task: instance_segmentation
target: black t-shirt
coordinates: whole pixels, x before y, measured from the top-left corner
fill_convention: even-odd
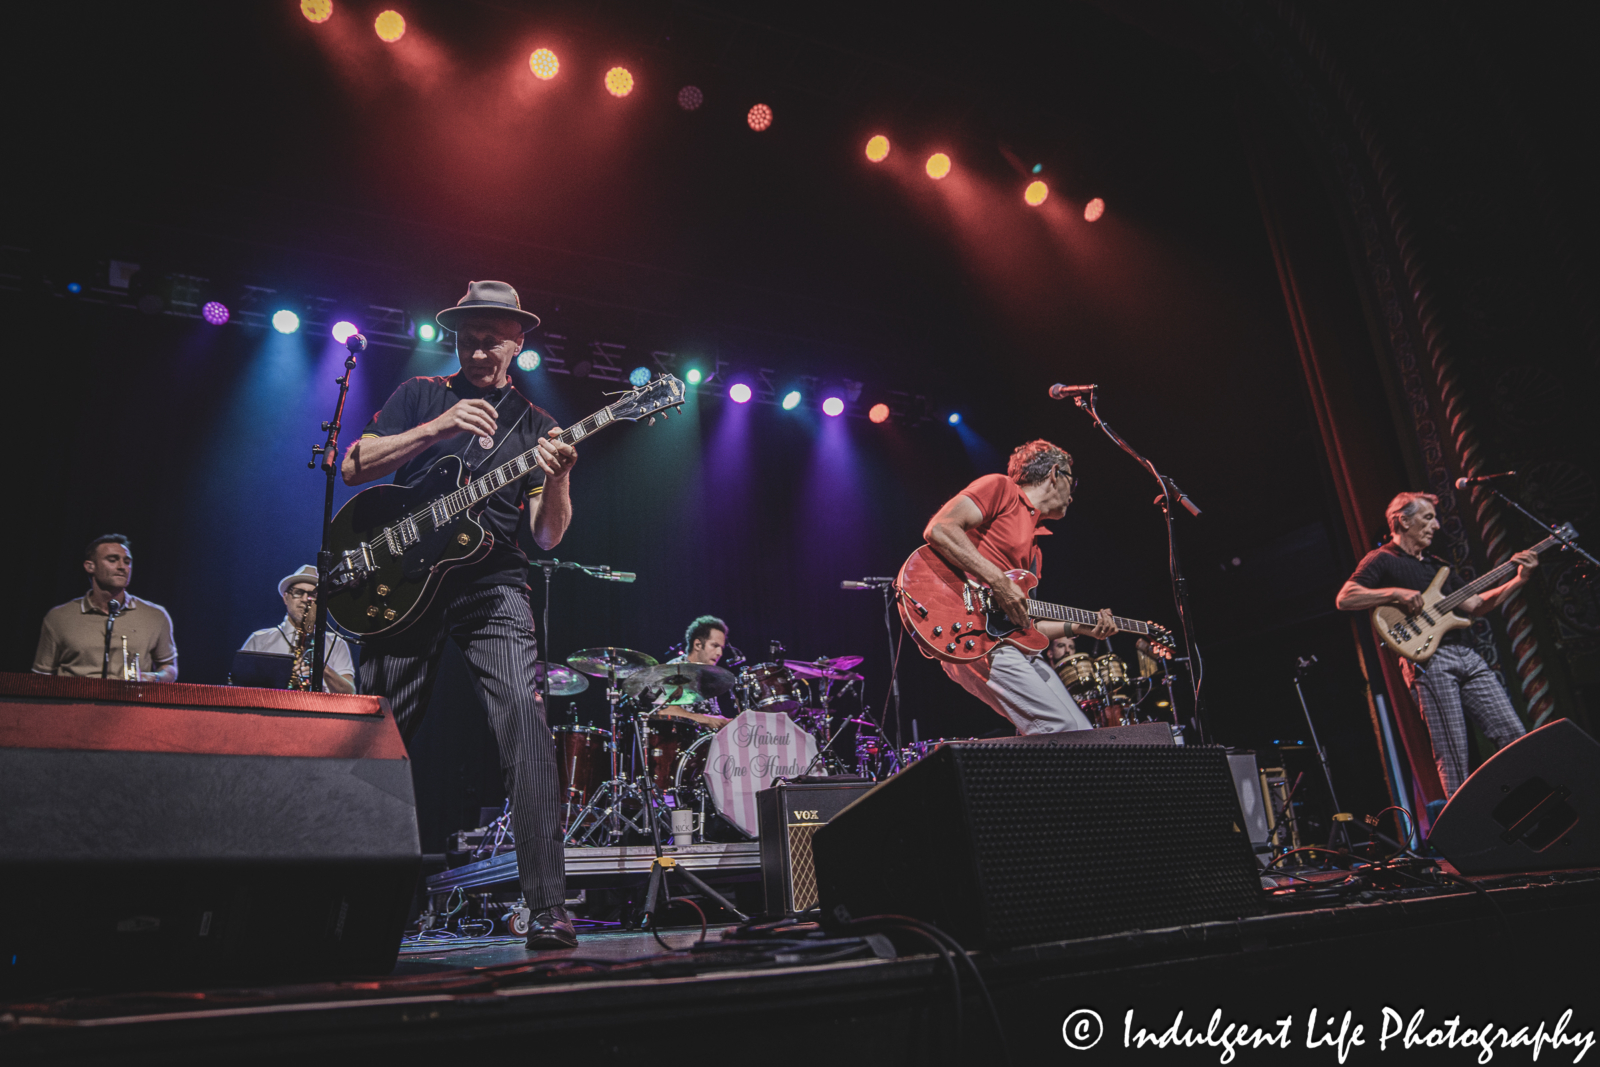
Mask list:
[[[448,454],[461,457],[468,470],[481,476],[535,446],[558,423],[546,412],[526,400],[509,383],[499,390],[482,391],[460,373],[446,377],[415,377],[402,383],[364,429],[363,437],[393,436],[432,420],[463,399],[482,399],[497,407],[497,428],[493,449],[482,449],[476,436],[465,432],[434,443],[401,466],[394,474],[395,484],[412,485],[437,461]],[[476,519],[494,538],[494,546],[485,560],[449,571],[449,580],[474,586],[527,584],[528,559],[517,542],[527,499],[543,492],[543,472],[536,468],[487,497],[476,509]]]
[[[1351,578],[1356,584],[1366,589],[1399,588],[1423,591],[1430,585],[1440,568],[1450,565],[1430,553],[1419,559],[1408,554],[1391,541],[1364,556]],[[1467,629],[1459,628],[1450,631],[1440,640],[1440,644],[1467,644]],[[1440,590],[1447,595],[1454,592],[1464,584],[1453,567]]]

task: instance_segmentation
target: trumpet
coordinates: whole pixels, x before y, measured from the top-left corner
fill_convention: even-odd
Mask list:
[[[129,653],[127,636],[123,634],[121,638],[122,646],[122,680],[136,682],[140,680],[140,674],[139,653]]]

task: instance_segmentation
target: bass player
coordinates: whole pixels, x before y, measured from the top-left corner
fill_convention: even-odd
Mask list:
[[[946,503],[924,528],[925,541],[946,562],[992,588],[996,602],[1014,624],[1030,626],[1024,591],[1004,574],[1007,570],[1024,569],[1038,575],[1042,564],[1036,538],[1052,533],[1039,523],[1064,517],[1077,481],[1072,475],[1072,456],[1045,440],[1034,440],[1014,449],[1006,473],[981,476]],[[1091,725],[1048,662],[1003,641],[985,659],[963,664],[941,662],[948,676],[1014,724],[1020,735],[1091,729]],[[1036,623],[1039,632],[1050,639],[1076,634],[1104,640],[1118,631],[1109,609],[1102,609],[1094,625],[1045,620]]]
[[[1464,629],[1451,629],[1442,636],[1436,651],[1424,664],[1402,659],[1403,676],[1427,723],[1433,754],[1447,800],[1468,776],[1467,739],[1464,715],[1470,715],[1497,749],[1521,737],[1526,731],[1498,678],[1468,642]],[[1429,493],[1403,492],[1394,497],[1384,512],[1392,539],[1366,555],[1335,597],[1338,610],[1360,611],[1393,604],[1410,613],[1422,608],[1422,594],[1446,562],[1426,552],[1440,526],[1436,516],[1437,497]],[[1530,579],[1539,555],[1530,549],[1510,557],[1518,566],[1517,576],[1498,587],[1463,601],[1459,609],[1472,617],[1486,615]],[[1463,585],[1453,570],[1440,590],[1447,595]]]

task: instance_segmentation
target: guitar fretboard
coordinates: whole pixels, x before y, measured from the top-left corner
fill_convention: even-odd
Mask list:
[[[1029,599],[1027,603],[1028,614],[1034,618],[1094,626],[1099,620],[1098,613],[1061,605],[1052,604]],[[1150,631],[1146,622],[1113,616],[1113,621],[1120,630],[1148,635]]]
[[[1509,579],[1518,570],[1518,565],[1512,561],[1498,566],[1466,584],[1453,593],[1441,599],[1435,606],[1436,610],[1446,613],[1452,611],[1470,597],[1489,589]],[[1560,543],[1559,537],[1551,536],[1533,546],[1532,551],[1539,553]]]

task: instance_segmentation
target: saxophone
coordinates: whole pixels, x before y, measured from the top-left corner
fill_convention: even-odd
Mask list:
[[[288,689],[292,690],[309,691],[311,679],[311,646],[314,634],[315,622],[314,601],[308,599],[301,620],[295,627],[295,637],[291,647],[292,667]]]

